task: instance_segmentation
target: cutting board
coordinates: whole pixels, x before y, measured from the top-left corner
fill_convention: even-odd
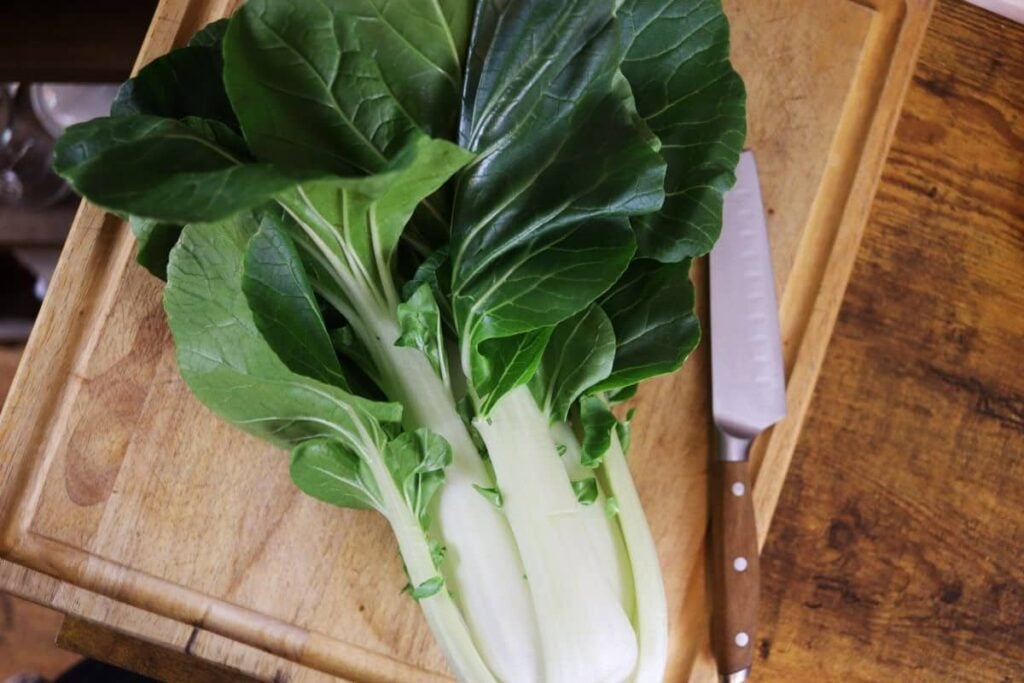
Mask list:
[[[337,510],[301,494],[289,482],[284,454],[222,423],[192,398],[177,374],[157,281],[135,264],[133,238],[121,220],[83,203],[0,421],[0,549],[0,587],[76,615],[266,680],[445,681],[445,665],[414,602],[400,591],[406,580],[385,521],[369,512]],[[763,543],[814,387],[929,13],[932,0],[726,0],[733,27],[733,60],[749,87],[749,145],[759,160],[781,308],[790,415],[755,445],[755,500]],[[631,464],[659,549],[670,604],[672,648],[667,681],[705,680],[714,672],[707,655],[707,606],[704,575],[705,475],[708,450],[708,362],[704,344],[679,374],[646,384],[638,397]],[[162,0],[139,58],[140,65],[184,42],[205,22],[229,14],[232,0]],[[703,268],[694,274],[703,289]]]

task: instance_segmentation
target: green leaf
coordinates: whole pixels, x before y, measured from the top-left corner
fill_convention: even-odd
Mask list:
[[[616,347],[615,334],[607,315],[596,305],[558,325],[553,332],[544,354],[538,376],[543,388],[541,406],[553,421],[565,421],[571,406],[576,399],[592,386],[607,377],[612,369]]]
[[[379,394],[379,388],[382,384],[379,370],[374,360],[366,348],[355,335],[351,328],[346,326],[332,330],[329,332],[333,348],[341,357],[350,362],[341,364],[349,385],[360,395],[370,395],[375,389]]]
[[[503,506],[503,498],[499,489],[495,487],[483,487],[477,484],[473,484],[475,490],[476,490],[496,508],[501,509]]]
[[[216,120],[236,130],[239,126],[227,98],[222,79],[221,41],[229,20],[225,19],[211,23],[198,32],[185,48],[179,49],[157,58],[141,69],[139,73],[121,86],[111,108],[111,115],[117,117],[147,115],[178,119],[196,117]],[[176,242],[182,226],[133,216],[130,222],[139,245],[137,261],[159,278],[166,279],[166,266],[170,250]]]
[[[489,458],[487,447],[473,421],[476,416],[475,409],[471,397],[467,395],[464,395],[456,401],[456,410],[468,432],[473,443],[480,457],[484,460],[488,460]]]
[[[167,267],[170,251],[177,242],[182,232],[182,226],[143,218],[132,215],[129,219],[129,225],[137,241],[137,262],[163,281],[167,279]]]
[[[220,223],[187,225],[170,258],[164,304],[175,343],[180,373],[195,396],[210,409],[243,430],[288,449],[306,440],[322,437],[334,439],[362,457],[382,450],[388,437],[381,423],[399,423],[402,410],[399,404],[369,401],[337,388],[297,374],[288,369],[264,339],[256,325],[242,289],[243,262],[247,244],[258,227],[253,217],[243,213]]]
[[[400,335],[395,345],[419,349],[428,359],[435,372],[448,386],[449,382],[440,311],[428,284],[423,284],[409,299],[398,306],[397,313],[400,330]]]
[[[96,204],[110,210],[171,223],[183,223],[218,220],[262,204],[276,194],[297,182],[268,164],[246,162],[244,143],[226,126],[216,121],[189,119],[179,121],[150,116],[130,116],[121,118],[100,118],[70,127],[55,146],[54,168],[77,192]]]
[[[337,440],[330,438],[315,438],[299,443],[292,451],[290,465],[290,475],[296,486],[305,493],[322,501],[344,508],[384,510],[379,491],[371,473],[364,460]]]
[[[454,329],[454,325],[450,303],[450,281],[451,277],[448,247],[444,246],[430,254],[417,268],[412,277],[403,287],[402,292],[403,298],[408,299],[424,284],[429,285],[435,300],[442,314],[442,319],[447,327]]]
[[[125,82],[119,90],[111,108],[111,115],[115,117],[138,115],[150,115],[173,119],[195,117],[218,121],[237,130],[238,123],[227,97],[222,80],[222,61],[219,45],[203,46],[191,45],[170,52],[154,60],[140,70],[137,76]]]
[[[314,169],[344,176],[375,173],[384,168],[415,132],[415,124],[389,89],[371,53],[360,49],[354,25],[345,14],[343,2],[328,3],[317,0],[249,0],[233,16],[224,41],[224,81],[246,139],[256,155],[282,166],[302,170]]]
[[[347,0],[332,7],[336,21],[350,23],[361,52],[370,56],[376,64],[388,89],[418,126],[434,136],[450,137],[454,134],[461,92],[462,66],[469,34],[470,0]]]
[[[572,487],[578,501],[583,505],[591,505],[597,500],[599,491],[595,476],[571,481]]]
[[[626,56],[621,69],[631,85],[638,111],[662,143],[661,152],[668,164],[665,205],[657,212],[633,219],[640,255],[664,261],[676,261],[708,252],[720,234],[722,197],[734,182],[734,172],[746,134],[744,85],[729,63],[729,28],[720,0],[624,0],[618,11],[622,27],[622,43]]]
[[[600,303],[614,327],[617,346],[612,374],[593,388],[594,392],[612,391],[633,385],[645,379],[677,370],[700,340],[699,321],[694,312],[694,289],[689,277],[690,261],[663,264],[656,261],[643,259],[634,261],[622,278]]]
[[[209,23],[195,34],[189,42],[188,46],[201,47],[211,47],[220,51],[230,20],[226,18]]]
[[[595,468],[600,464],[601,460],[610,447],[613,430],[618,423],[616,418],[602,398],[588,395],[580,398],[580,422],[584,436],[581,445],[581,464],[588,468]]]
[[[618,421],[615,426],[616,435],[620,444],[623,454],[628,454],[629,447],[631,442],[631,425],[636,409],[632,408],[626,414],[625,419]]]
[[[484,341],[527,333],[556,324],[583,310],[619,278],[635,248],[627,217],[656,210],[662,202],[664,165],[651,144],[650,136],[627,105],[628,93],[624,79],[616,78],[620,57],[613,0],[573,0],[565,2],[479,3],[466,77],[459,141],[479,157],[460,176],[456,191],[452,243],[452,299],[465,368],[470,368]]]
[[[409,591],[412,598],[416,600],[421,600],[432,596],[439,592],[444,585],[443,577],[435,576],[414,587],[409,586]]]
[[[607,399],[611,405],[615,405],[627,401],[635,396],[639,387],[639,384],[632,384],[621,388],[613,392],[607,396]]]
[[[484,340],[478,347],[476,353],[471,356],[471,381],[477,393],[478,410],[481,415],[487,415],[499,398],[512,389],[530,381],[539,366],[553,329],[549,327],[535,330],[516,336]]]
[[[243,290],[257,326],[266,341],[288,368],[297,373],[326,383],[348,388],[314,294],[299,255],[292,241],[271,216],[264,216],[258,231],[249,241],[244,263]]]
[[[387,444],[385,451],[386,464],[407,503],[425,529],[429,526],[428,507],[433,496],[444,482],[444,468],[451,463],[452,456],[451,447],[443,437],[427,429],[419,429],[413,432],[405,432]]]
[[[433,539],[429,539],[429,545],[432,559],[434,566],[439,568],[447,553],[447,547],[443,545],[439,542]]]
[[[315,258],[325,259],[325,264],[345,264],[357,259],[359,268],[352,275],[377,288],[381,297],[398,297],[391,291],[393,260],[400,237],[417,205],[471,159],[472,155],[449,142],[418,135],[379,174],[355,178],[332,178],[309,182],[279,197],[303,231],[301,242]],[[338,266],[329,267],[337,277]]]

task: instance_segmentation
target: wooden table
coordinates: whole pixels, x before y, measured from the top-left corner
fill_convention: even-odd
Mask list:
[[[1016,682],[1024,680],[1024,354],[1024,28],[955,0],[942,0],[935,11],[809,415],[762,559],[764,590],[758,672],[760,681],[925,681]]]
[[[1024,379],[1009,370],[1018,362],[1024,307],[1021,290],[1022,161],[1021,123],[1024,33],[956,2],[943,2],[928,39],[819,388],[764,559],[766,589],[759,668],[760,680],[1015,680],[1014,660],[1022,660],[1023,573],[1013,564],[1024,548],[1020,499]],[[105,634],[78,631],[76,646],[101,656],[113,647]],[[144,647],[128,659],[141,669]]]

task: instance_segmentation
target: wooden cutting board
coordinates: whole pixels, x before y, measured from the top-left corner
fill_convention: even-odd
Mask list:
[[[133,263],[134,242],[124,223],[89,205],[82,205],[0,422],[0,556],[0,587],[84,618],[267,680],[443,681],[445,665],[415,605],[401,590],[405,580],[394,544],[382,519],[370,513],[334,509],[298,493],[289,482],[284,455],[220,422],[193,399],[178,376],[160,301],[160,283]],[[790,416],[757,444],[755,499],[763,542],[827,345],[900,106],[932,5],[931,0],[726,0],[733,27],[733,58],[749,89],[750,146],[758,156],[779,289]],[[707,599],[703,566],[706,461],[708,456],[708,364],[703,345],[679,374],[647,384],[638,398],[631,463],[659,548],[669,596],[673,646],[667,681],[707,680],[714,671],[707,658]],[[186,41],[203,23],[230,13],[233,0],[162,0],[141,53],[139,65]]]

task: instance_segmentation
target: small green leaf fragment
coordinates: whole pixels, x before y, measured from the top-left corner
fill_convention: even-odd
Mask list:
[[[175,246],[181,235],[183,227],[179,225],[147,219],[135,216],[130,216],[129,224],[137,242],[137,262],[158,278],[167,281],[167,266],[171,249]]]
[[[580,480],[573,480],[571,484],[577,499],[582,505],[592,505],[597,499],[599,490],[598,489],[597,481],[595,477],[588,477]]]
[[[584,396],[580,401],[580,419],[583,429],[581,463],[584,467],[595,468],[599,465],[604,455],[610,449],[612,432],[618,421],[602,398],[595,396]]]
[[[636,394],[639,386],[638,382],[637,384],[628,385],[609,394],[608,396],[608,400],[611,405],[615,405],[633,398]]]
[[[636,408],[631,408],[627,413],[624,419],[616,423],[615,427],[616,435],[620,443],[623,454],[628,454],[631,438],[631,423],[636,412]]]
[[[395,345],[418,349],[426,356],[435,372],[447,386],[448,382],[448,373],[442,331],[441,314],[429,284],[425,283],[414,291],[407,301],[398,305],[397,314],[401,333]]]
[[[425,260],[417,268],[411,280],[405,283],[402,288],[402,298],[409,299],[424,284],[428,285],[441,311],[446,326],[453,329],[453,323],[450,299],[450,288],[448,284],[451,278],[450,263],[448,259],[449,249],[447,245],[436,250]]]
[[[497,508],[500,509],[503,507],[503,498],[501,492],[495,487],[483,487],[474,483],[474,488],[483,496]]]
[[[406,587],[412,598],[416,600],[421,600],[437,594],[444,585],[443,577],[435,576],[413,587],[408,583]]]
[[[289,468],[291,477],[296,486],[306,494],[325,502],[342,507],[360,509],[382,509],[379,490],[367,465],[355,452],[336,439],[326,438],[315,438],[300,443],[293,449]]]
[[[429,526],[428,508],[430,500],[443,483],[445,478],[444,469],[451,462],[452,454],[450,445],[443,437],[427,429],[420,429],[413,432],[404,432],[388,443],[384,450],[386,464],[395,482],[399,487],[407,503],[425,529]]]
[[[429,539],[429,546],[433,563],[435,567],[439,568],[445,557],[446,556],[447,548],[435,539]]]
[[[226,30],[230,20],[225,18],[210,23],[205,26],[196,33],[189,42],[188,45],[194,47],[214,47],[219,51],[221,47]]]
[[[564,456],[568,450],[566,444],[556,444],[556,451],[560,457]]]
[[[613,496],[610,496],[604,500],[605,513],[608,518],[613,518],[619,513],[619,507],[617,499]]]
[[[461,418],[480,456],[484,460],[488,460],[489,458],[485,442],[473,424],[473,420],[476,413],[471,398],[467,395],[456,401],[456,410]]]

